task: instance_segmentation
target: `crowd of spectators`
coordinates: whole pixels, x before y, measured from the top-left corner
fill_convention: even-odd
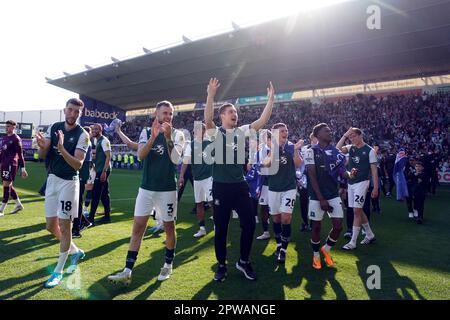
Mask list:
[[[368,95],[359,95],[349,98],[315,104],[308,100],[285,103],[276,103],[267,129],[271,127],[274,123],[283,122],[287,124],[290,132],[290,140],[295,141],[299,139],[307,140],[314,125],[323,122],[328,123],[332,130],[336,141],[352,126],[363,130],[366,142],[372,145],[377,144],[384,150],[395,155],[400,147],[406,149],[408,155],[415,157],[432,153],[438,157],[441,170],[450,171],[449,144],[450,114],[450,93],[436,93],[434,94],[389,94],[377,97]],[[173,127],[192,131],[195,121],[203,121],[203,110],[195,110],[190,112],[180,112],[174,116]],[[133,141],[137,141],[143,128],[150,125],[150,117],[137,117],[130,122],[125,123],[122,129]],[[264,106],[239,106],[239,124],[250,123],[258,118]],[[116,135],[112,143],[122,143]],[[216,123],[219,123],[216,110]]]

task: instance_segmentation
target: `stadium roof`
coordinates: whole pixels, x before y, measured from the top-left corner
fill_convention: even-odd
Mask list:
[[[148,52],[142,56],[47,81],[52,84],[127,110],[138,109],[155,105],[157,101],[167,99],[176,104],[206,101],[206,85],[209,78],[218,77],[222,84],[217,100],[264,94],[269,80],[273,81],[277,92],[323,88],[335,86],[442,74],[450,72],[450,0],[395,0],[377,1],[381,11],[381,30],[368,30],[366,23],[371,14],[367,12],[367,7],[377,2],[363,0],[347,2],[237,30],[155,52]]]

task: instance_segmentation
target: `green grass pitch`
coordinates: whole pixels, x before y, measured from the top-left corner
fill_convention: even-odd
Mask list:
[[[339,249],[347,242],[341,236],[333,253],[336,269],[329,269],[323,264],[322,270],[316,271],[311,266],[310,233],[299,233],[300,212],[297,206],[294,213],[292,239],[289,247],[285,267],[278,266],[273,256],[275,241],[254,241],[251,259],[259,280],[255,282],[248,281],[233,267],[239,252],[239,221],[231,219],[228,253],[228,279],[222,283],[212,281],[216,264],[213,244],[214,240],[212,221],[207,219],[208,235],[199,240],[192,236],[197,230],[195,216],[190,213],[193,201],[192,189],[188,186],[178,208],[177,247],[173,274],[169,280],[161,283],[156,279],[164,260],[164,235],[153,236],[146,232],[133,273],[133,281],[130,287],[115,286],[107,281],[107,276],[123,269],[131,230],[134,204],[142,172],[125,170],[113,170],[110,180],[110,186],[113,212],[112,217],[113,223],[99,226],[84,231],[82,239],[75,239],[75,243],[86,252],[86,258],[80,263],[79,272],[73,276],[65,277],[60,286],[53,289],[44,289],[43,285],[56,263],[59,250],[58,242],[45,230],[44,199],[36,193],[46,176],[43,164],[28,163],[28,169],[30,176],[26,181],[18,177],[15,184],[26,210],[14,215],[7,214],[14,207],[11,201],[4,216],[0,218],[0,299],[226,299],[450,299],[450,187],[438,188],[438,195],[427,199],[424,225],[418,225],[407,219],[406,204],[382,197],[382,215],[372,214],[372,227],[379,241],[369,247],[359,246],[357,250],[349,253]],[[381,273],[381,289],[368,290],[366,283],[369,276],[366,269],[371,265],[379,266]],[[325,218],[321,237],[324,241],[330,227],[329,220]],[[261,233],[261,225],[257,223],[255,237]],[[149,227],[155,222],[150,219]],[[103,212],[101,205],[98,211]]]

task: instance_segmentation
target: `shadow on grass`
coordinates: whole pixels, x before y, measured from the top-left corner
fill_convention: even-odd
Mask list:
[[[416,285],[409,277],[400,275],[393,265],[388,259],[378,256],[376,258],[365,255],[355,251],[357,259],[356,264],[358,272],[364,287],[371,300],[426,300],[424,296],[419,291]],[[368,278],[375,274],[369,271],[368,273],[368,267],[374,265],[380,267],[380,289],[369,289],[367,282],[372,283],[371,279]],[[414,293],[415,297],[411,294]]]
[[[161,268],[164,263],[165,253],[165,245],[160,250],[152,251],[149,258],[142,263],[138,264],[133,270],[133,280],[129,288],[121,285],[115,285],[108,282],[107,277],[102,278],[88,288],[89,299],[113,299],[118,296],[134,290],[150,281],[156,281],[148,286],[145,290],[135,297],[136,300],[143,300],[151,298],[151,296],[159,287],[161,282],[156,280]],[[183,229],[177,229],[177,245],[176,253],[173,266],[173,272],[176,273],[178,268],[184,264],[189,263],[198,259],[196,253],[211,246],[213,239],[200,242],[192,236],[197,226],[191,228]],[[111,249],[104,246],[94,250],[89,253],[89,258],[95,258],[107,253]],[[130,237],[119,240],[114,246],[116,247],[129,242]],[[142,241],[146,241],[155,238],[147,234]],[[165,233],[160,233],[156,238],[165,239]],[[123,257],[124,263],[128,251],[124,251]],[[111,270],[111,274],[122,270]],[[146,259],[146,257],[138,257],[138,259]]]
[[[39,232],[45,229],[45,224],[36,224],[36,225],[1,231],[0,234],[0,246],[2,249],[2,253],[0,256],[0,264],[10,259],[13,259],[19,256],[23,255],[57,244],[58,242],[53,236],[49,234],[34,238],[25,240],[18,242],[13,242],[19,239],[24,238],[27,234],[32,233]],[[15,237],[14,238],[7,240],[6,239],[11,237]]]
[[[31,281],[35,281],[39,279],[43,279],[39,283],[33,284],[24,288],[12,291],[8,293],[4,294],[0,294],[0,300],[12,299],[24,300],[29,299],[41,291],[44,290],[43,285],[49,274],[49,272],[45,273],[41,268],[32,273],[22,276],[18,277],[10,278],[0,281],[0,288],[2,288],[2,292],[6,291],[8,288],[16,286],[19,283],[26,283]],[[50,271],[50,265],[46,268]]]

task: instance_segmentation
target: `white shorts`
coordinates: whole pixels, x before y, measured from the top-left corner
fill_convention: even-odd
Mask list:
[[[68,219],[72,220],[78,217],[79,194],[80,184],[79,179],[73,180],[68,180],[62,179],[53,174],[50,174],[47,179],[47,183],[45,193],[45,214],[47,218],[57,217],[61,219]]]
[[[296,197],[297,190],[293,189],[288,191],[280,192],[268,191],[268,197],[269,211],[271,215],[283,213],[287,213],[291,214],[294,208]]]
[[[367,191],[368,189],[370,184],[370,180],[366,180],[355,184],[349,185],[348,186],[348,206],[352,208],[363,208],[366,197]]]
[[[195,203],[210,202],[213,200],[212,193],[212,177],[210,177],[203,180],[194,180],[194,193]]]
[[[267,205],[269,204],[268,199],[268,194],[269,192],[268,187],[267,185],[263,185],[261,189],[261,191],[259,199],[259,204],[262,205]]]
[[[315,200],[311,200],[310,198],[309,203],[309,219],[311,220],[318,221],[322,221],[325,212],[321,209],[320,202],[321,201]],[[342,201],[340,197],[338,197],[331,199],[327,200],[330,206],[334,208],[332,212],[328,212],[328,216],[331,218],[344,218],[342,206]]]
[[[90,171],[88,180],[87,180],[86,184],[94,184],[96,176],[96,173],[94,168],[93,167]]]
[[[156,212],[156,218],[165,222],[175,221],[177,216],[177,191],[151,191],[141,188],[139,188],[138,196],[137,196],[135,205],[134,216],[149,216],[154,208]]]

